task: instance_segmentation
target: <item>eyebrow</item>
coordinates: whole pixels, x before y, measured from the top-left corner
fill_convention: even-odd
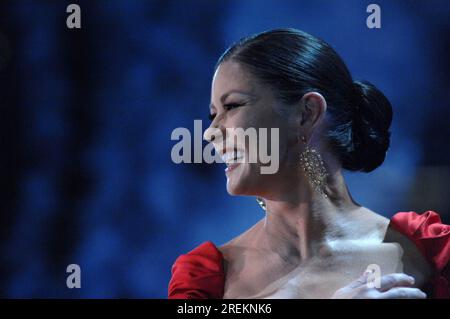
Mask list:
[[[232,94],[235,93],[246,95],[253,97],[254,97],[254,95],[250,93],[242,91],[236,90],[232,90],[222,95],[220,99],[221,103],[223,104],[227,97]],[[210,103],[210,110],[215,107],[213,103]]]

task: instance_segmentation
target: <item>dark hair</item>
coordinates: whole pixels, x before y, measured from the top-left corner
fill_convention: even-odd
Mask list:
[[[227,49],[218,60],[216,68],[223,62],[231,59],[239,63],[254,76],[263,83],[270,85],[277,97],[289,104],[298,102],[305,93],[312,92],[318,92],[327,100],[327,120],[329,124],[326,136],[333,150],[337,153],[343,168],[352,171],[371,172],[383,163],[390,143],[390,134],[389,130],[392,120],[392,108],[387,98],[374,86],[366,81],[353,81],[349,71],[342,60],[332,47],[322,40],[302,31],[294,29],[276,29],[243,38]]]

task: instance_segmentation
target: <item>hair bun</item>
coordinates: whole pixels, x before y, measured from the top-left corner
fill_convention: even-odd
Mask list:
[[[354,91],[352,98],[354,106],[354,113],[352,125],[352,138],[353,150],[344,163],[344,168],[355,171],[371,172],[383,163],[390,144],[390,135],[389,128],[391,124],[393,114],[391,105],[387,98],[373,85],[366,81],[353,81]]]

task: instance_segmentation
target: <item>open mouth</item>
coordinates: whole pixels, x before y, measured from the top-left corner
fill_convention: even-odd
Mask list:
[[[244,158],[244,151],[234,150],[232,151],[228,151],[224,153],[221,157],[223,162],[228,166],[229,166],[236,163],[242,163],[242,161]]]
[[[223,161],[227,166],[224,172],[228,172],[232,170],[238,166],[239,164],[243,162],[244,156],[244,152],[239,150],[231,150],[233,151],[228,151],[224,153],[221,157]]]

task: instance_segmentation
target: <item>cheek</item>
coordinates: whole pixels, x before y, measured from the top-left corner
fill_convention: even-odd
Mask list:
[[[237,113],[227,121],[227,127],[232,128],[240,128],[247,132],[252,131],[257,138],[251,139],[238,134],[236,139],[238,146],[244,147],[247,153],[247,161],[255,162],[255,160],[260,158],[259,154],[264,154],[267,156],[278,156],[278,162],[280,163],[286,160],[292,147],[292,138],[289,134],[287,121],[278,114],[270,111],[268,108],[260,105],[254,105],[246,108]],[[255,113],[255,109],[262,110]]]
[[[267,132],[267,137],[265,141],[268,148],[268,152],[272,157],[277,155],[280,163],[284,161],[291,148],[292,147],[286,122],[279,118],[275,118],[270,124],[270,128]]]
[[[232,117],[230,117],[226,124],[230,131],[226,133],[228,134],[227,137],[231,142],[236,142],[238,147],[243,148],[248,152],[250,150],[253,154],[255,149],[259,143],[261,122],[257,113],[256,113],[248,107],[246,110],[242,109]]]

